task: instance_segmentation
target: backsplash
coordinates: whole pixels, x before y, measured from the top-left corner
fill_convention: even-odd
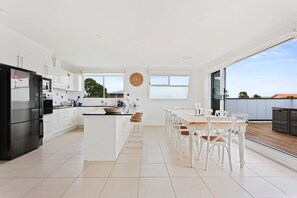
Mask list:
[[[71,100],[77,100],[77,96],[81,96],[81,92],[66,91],[66,90],[53,89],[52,95],[53,101],[53,105],[56,106],[60,105],[61,102]]]

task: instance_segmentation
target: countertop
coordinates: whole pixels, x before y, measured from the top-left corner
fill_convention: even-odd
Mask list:
[[[55,106],[53,107],[54,111],[56,109],[63,109],[70,108],[74,108],[79,107],[77,108],[84,107],[113,107],[111,106],[106,106],[100,105],[102,106],[96,105],[97,106],[93,105],[95,106]]]
[[[134,114],[134,110],[132,109],[130,109],[126,110],[128,109],[124,110],[123,112],[119,113],[107,113],[104,111],[98,111],[86,113],[83,113],[84,116],[98,116],[111,115],[115,115],[126,116],[130,116]]]

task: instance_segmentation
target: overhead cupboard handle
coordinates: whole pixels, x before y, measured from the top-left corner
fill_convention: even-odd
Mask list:
[[[17,67],[20,67],[20,56],[18,54],[17,59]]]
[[[20,57],[21,59],[21,68],[23,68],[23,62],[24,64],[23,57]]]

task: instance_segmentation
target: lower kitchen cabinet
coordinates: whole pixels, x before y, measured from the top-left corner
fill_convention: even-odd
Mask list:
[[[55,109],[54,109],[52,114],[46,114],[43,119],[44,121],[44,139],[46,140],[51,138],[57,135],[58,134],[66,132],[76,127],[83,127],[84,124],[83,113],[99,111],[103,110],[103,107],[73,107],[75,108]]]
[[[72,129],[76,127],[77,123],[77,115],[76,117],[77,112],[77,108],[68,108],[64,109],[55,109],[52,114],[46,114],[43,119],[44,121],[44,139],[46,140],[51,138],[58,134],[65,132]]]
[[[82,127],[84,124],[84,119],[82,114],[85,113],[99,111],[103,110],[103,107],[77,107],[77,125],[78,127]]]

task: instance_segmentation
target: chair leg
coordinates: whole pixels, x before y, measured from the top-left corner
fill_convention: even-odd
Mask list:
[[[180,140],[179,143],[179,160],[183,159],[182,158],[182,140],[183,142],[181,134],[179,140]]]
[[[226,148],[226,149],[228,153],[229,159],[230,170],[233,171],[232,166],[231,158],[231,154],[230,147]]]
[[[221,161],[220,156],[220,145],[217,145],[218,149],[218,155],[219,161]]]
[[[222,165],[224,162],[224,152],[226,147],[223,145],[222,148],[223,149],[222,152]]]
[[[210,150],[209,149],[209,142],[207,142],[207,152],[206,161],[205,170],[206,172],[208,168],[209,154]]]
[[[199,159],[199,155],[200,149],[199,147],[200,143],[199,145],[199,140],[198,138],[195,142],[196,144],[197,156],[196,154],[197,158],[198,159]]]
[[[198,154],[198,159],[201,159],[201,155],[202,149],[204,142],[202,141],[200,141],[200,148]]]

